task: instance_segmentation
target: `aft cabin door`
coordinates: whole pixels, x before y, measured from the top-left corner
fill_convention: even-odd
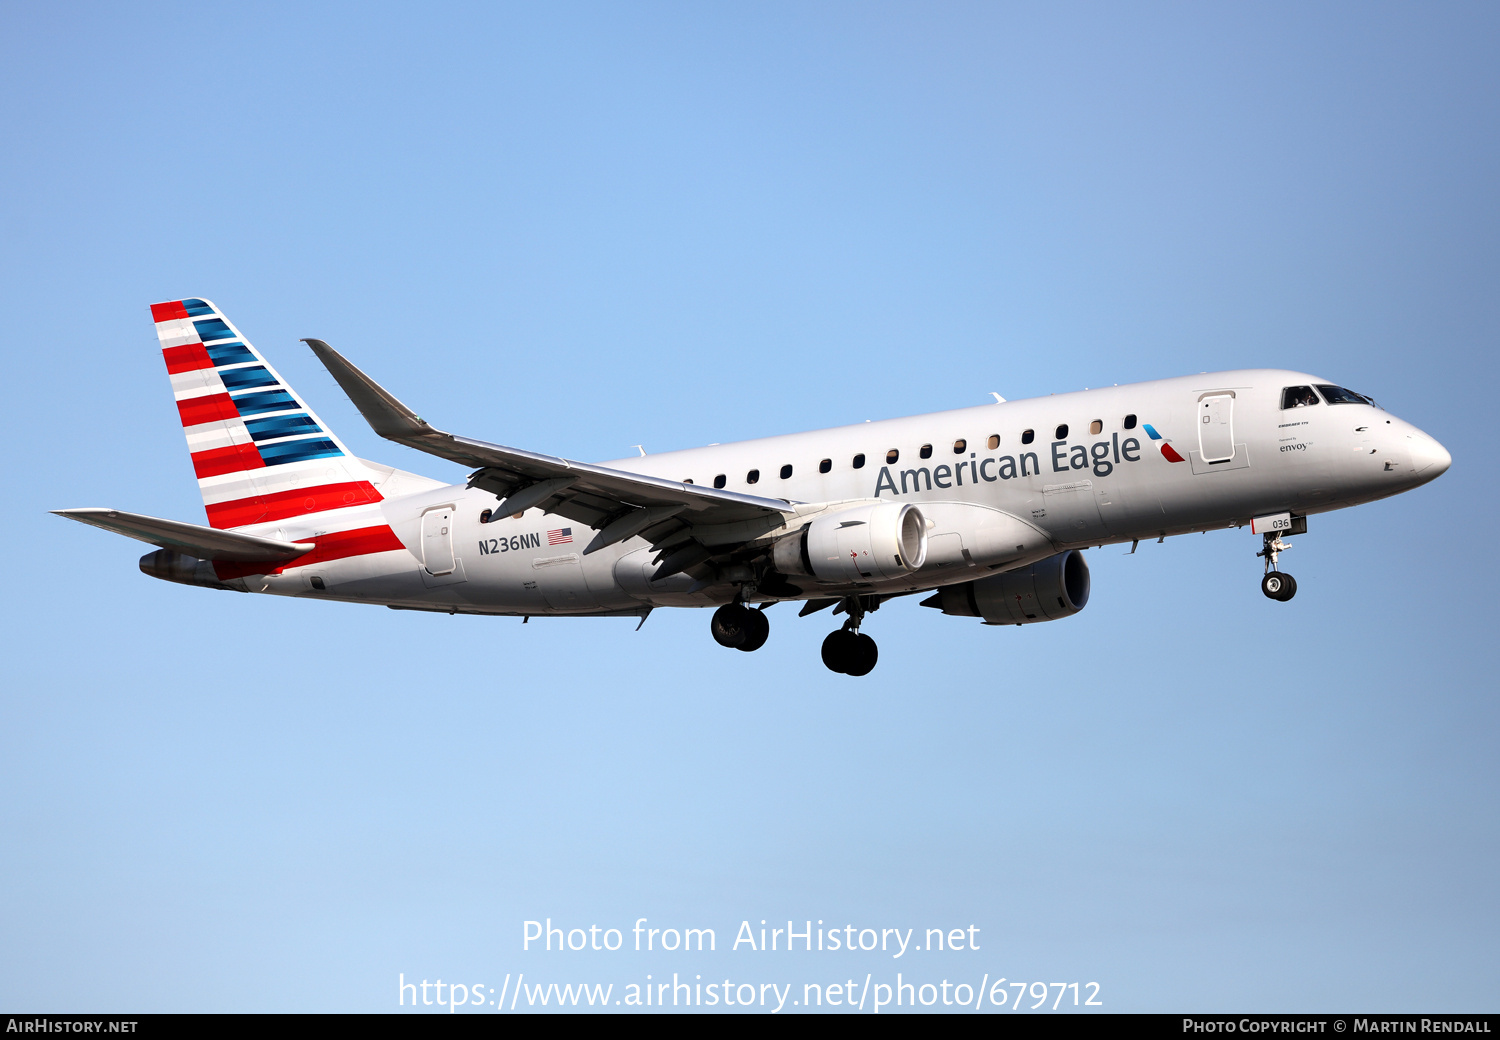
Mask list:
[[[455,568],[452,537],[453,509],[443,508],[426,513],[422,520],[422,540],[424,565],[429,574],[436,576],[451,574]]]
[[[1233,410],[1234,396],[1230,394],[1214,394],[1201,398],[1198,407],[1198,426],[1200,445],[1200,456],[1205,463],[1223,462],[1231,460],[1235,453],[1233,426]]]

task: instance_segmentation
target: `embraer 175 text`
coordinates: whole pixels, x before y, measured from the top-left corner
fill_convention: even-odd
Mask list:
[[[434,429],[321,340],[305,340],[379,435],[473,469],[466,483],[452,485],[354,457],[212,303],[188,298],[151,307],[208,518],[207,527],[101,508],[59,509],[58,514],[162,547],[139,562],[149,576],[210,588],[330,599],[444,613],[646,617],[656,606],[713,607],[711,634],[723,646],[751,652],[767,641],[766,607],[782,600],[804,601],[800,617],[831,606],[847,620],[823,642],[822,659],[832,671],[864,676],[876,664],[876,644],[859,629],[868,614],[893,597],[933,591],[921,604],[993,625],[1026,624],[1074,615],[1087,604],[1091,579],[1080,548],[1246,525],[1263,538],[1265,596],[1288,601],[1297,583],[1276,567],[1287,537],[1305,532],[1307,515],[1380,499],[1422,485],[1446,471],[1452,457],[1435,439],[1355,393],[1303,372],[1263,369],[1211,373],[936,413],[591,465],[469,439]]]

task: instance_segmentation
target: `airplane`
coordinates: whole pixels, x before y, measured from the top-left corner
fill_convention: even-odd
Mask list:
[[[207,526],[94,507],[54,513],[160,547],[139,560],[147,576],[205,588],[383,605],[400,610],[509,616],[647,617],[656,607],[712,607],[711,636],[723,647],[754,652],[769,638],[768,606],[801,601],[800,618],[829,607],[846,618],[822,643],[822,662],[835,673],[864,676],[877,664],[878,647],[861,626],[892,598],[930,592],[921,605],[996,626],[1038,623],[1075,615],[1089,603],[1090,575],[1082,549],[1248,525],[1261,538],[1262,592],[1275,602],[1291,600],[1298,585],[1278,564],[1311,515],[1381,499],[1424,485],[1448,470],[1452,457],[1437,440],[1363,396],[1310,373],[1273,369],[1216,372],[1011,401],[909,417],[590,464],[459,436],[434,428],[321,339],[304,340],[378,435],[471,469],[466,482],[451,484],[356,457],[212,302],[190,297],[150,307],[207,514]]]

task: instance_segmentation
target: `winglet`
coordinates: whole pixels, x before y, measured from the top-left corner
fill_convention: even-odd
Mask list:
[[[429,425],[325,342],[314,338],[303,339],[338,383],[375,432],[385,438],[401,442],[433,431]]]

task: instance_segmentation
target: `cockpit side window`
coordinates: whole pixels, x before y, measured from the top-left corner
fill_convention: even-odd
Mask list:
[[[1283,388],[1282,409],[1290,409],[1318,405],[1321,401],[1310,385]]]
[[[1337,386],[1319,384],[1317,388],[1329,404],[1374,404],[1371,400],[1362,395]]]

